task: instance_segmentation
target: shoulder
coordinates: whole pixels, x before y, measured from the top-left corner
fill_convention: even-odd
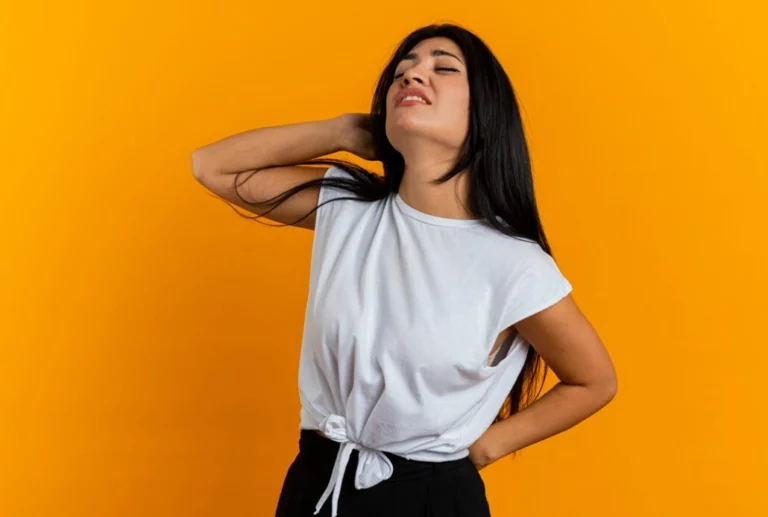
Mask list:
[[[510,246],[511,252],[509,256],[511,266],[507,269],[510,283],[564,282],[565,278],[558,264],[553,257],[542,248],[538,243],[520,239],[514,239],[514,244]]]
[[[553,257],[543,249],[539,243],[518,237],[514,237],[503,234],[497,230],[488,227],[484,232],[493,242],[494,253],[492,255],[499,269],[499,274],[512,280],[534,274],[542,274],[554,270],[560,272]]]
[[[569,294],[572,290],[572,285],[563,273],[554,258],[537,243],[516,239],[515,243],[507,249],[513,250],[509,255],[509,265],[506,269],[506,280],[503,284],[504,295],[507,300],[505,318],[507,325],[512,324],[522,319],[554,304]]]
[[[340,198],[357,198],[353,191],[352,187],[356,182],[355,178],[349,171],[337,166],[330,166],[326,171],[322,179],[320,190],[319,205]]]
[[[350,163],[336,164],[332,160],[325,173],[324,178],[348,179],[365,183],[372,183],[378,185],[383,186],[384,182],[384,178],[380,175],[370,171],[360,166]]]
[[[352,228],[365,218],[369,219],[380,210],[380,206],[386,202],[385,189],[382,181],[375,174],[353,166],[349,170],[340,166],[332,165],[326,171],[321,181],[317,207],[316,232],[332,225],[335,231],[340,230],[345,226]]]
[[[373,201],[386,197],[387,189],[384,179],[380,176],[361,167],[351,164],[338,165],[331,163],[321,180],[321,200],[333,199],[341,197],[352,200],[361,200]]]
[[[323,178],[350,178],[353,176],[349,172],[342,168],[338,166],[332,165],[327,170]]]
[[[554,258],[542,248],[539,243],[516,239],[515,248],[515,254],[518,264],[515,272],[517,275],[536,274],[545,274],[548,272],[560,272],[557,264]]]

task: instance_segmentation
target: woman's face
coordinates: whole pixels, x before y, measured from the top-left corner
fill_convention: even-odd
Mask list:
[[[402,61],[397,64],[394,80],[387,95],[386,135],[393,147],[402,153],[414,137],[422,137],[451,149],[461,149],[468,131],[470,94],[465,58],[459,48],[452,40],[445,38],[431,38],[418,43]]]

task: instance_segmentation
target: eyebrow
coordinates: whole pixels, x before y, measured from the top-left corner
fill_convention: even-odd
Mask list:
[[[454,58],[463,64],[465,63],[456,55],[447,51],[440,49],[434,49],[430,54],[434,57],[445,56],[449,56]],[[418,59],[418,55],[412,52],[403,57],[402,61],[409,60],[414,60]]]

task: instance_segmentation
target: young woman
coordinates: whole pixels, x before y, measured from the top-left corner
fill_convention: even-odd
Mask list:
[[[314,230],[310,286],[299,370],[301,413],[300,452],[287,473],[277,510],[278,517],[303,517],[317,514],[344,517],[488,516],[489,509],[479,469],[527,446],[568,429],[599,410],[615,396],[617,382],[611,361],[599,337],[572,299],[571,286],[553,261],[537,210],[527,146],[513,87],[500,64],[480,38],[455,25],[422,27],[405,38],[380,77],[370,115],[346,114],[334,119],[250,130],[193,151],[192,168],[199,182],[226,201],[273,221]],[[318,158],[342,150],[383,164],[383,177],[346,162]],[[542,360],[554,371],[560,382],[539,399]]]

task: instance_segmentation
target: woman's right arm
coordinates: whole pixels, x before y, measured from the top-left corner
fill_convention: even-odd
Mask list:
[[[267,201],[295,186],[314,179],[323,178],[328,166],[322,167],[298,166],[292,165],[344,150],[354,152],[355,138],[359,139],[361,116],[349,114],[326,120],[255,129],[236,134],[194,150],[191,157],[192,170],[196,179],[210,191],[223,199],[260,216],[273,205],[256,207],[251,204]],[[310,188],[301,191],[282,203],[265,217],[282,224],[291,224],[303,217],[318,205],[319,188]],[[294,225],[299,227],[313,229],[315,221],[315,212]],[[238,177],[238,195],[235,191],[234,183],[236,175],[241,172],[245,173]]]

